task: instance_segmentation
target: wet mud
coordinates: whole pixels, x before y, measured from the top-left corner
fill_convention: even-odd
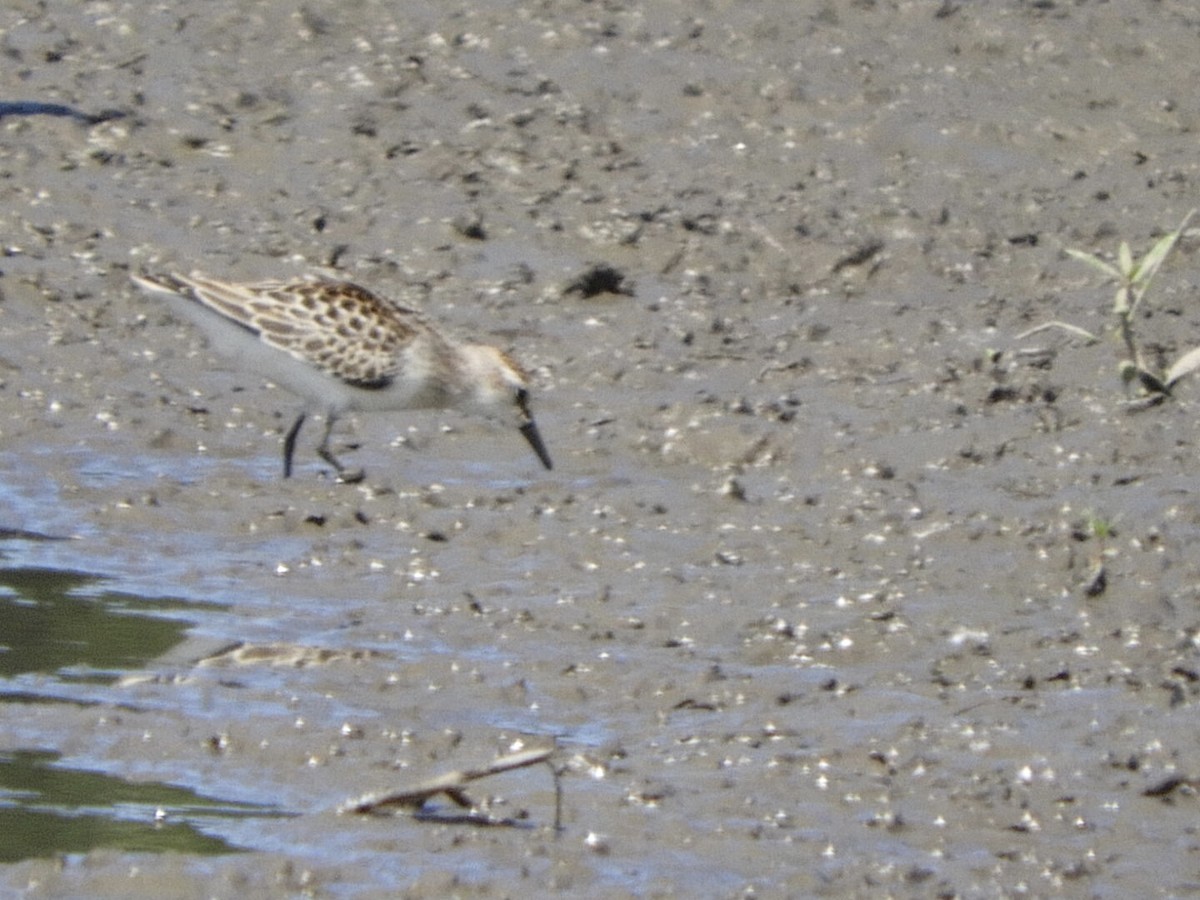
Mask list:
[[[1122,239],[1143,251],[1196,205],[1200,17],[1187,2],[386,4],[10,4],[0,16],[8,86],[0,108],[0,474],[6,565],[101,573],[121,592],[196,602],[189,639],[80,705],[0,703],[0,751],[52,751],[74,766],[296,814],[219,825],[219,837],[246,852],[214,855],[96,850],[0,865],[0,883],[24,896],[641,896],[1186,896],[1200,890],[1198,660],[1197,382],[1183,380],[1166,403],[1138,411],[1118,375],[1119,343],[1034,327],[1056,319],[1107,335],[1113,287],[1063,249],[1112,254]],[[128,282],[143,267],[260,280],[326,270],[422,308],[454,333],[505,346],[536,374],[535,413],[556,469],[545,473],[518,435],[452,412],[347,417],[335,434],[338,454],[367,479],[343,486],[305,444],[291,480],[280,479],[280,445],[300,401],[221,360],[194,330]],[[562,830],[555,832],[555,779],[536,766],[473,783],[468,793],[504,825],[462,821],[444,799],[423,820],[338,814],[345,801],[550,744],[562,773]],[[1196,234],[1184,235],[1136,323],[1149,356],[1164,363],[1200,343]]]

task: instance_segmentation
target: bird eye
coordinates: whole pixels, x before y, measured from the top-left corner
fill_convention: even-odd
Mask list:
[[[523,414],[527,417],[529,416],[528,404],[529,402],[529,393],[526,388],[522,387],[517,389],[515,399],[517,405]]]

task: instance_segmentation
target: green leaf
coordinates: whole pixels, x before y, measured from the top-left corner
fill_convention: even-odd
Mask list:
[[[1165,382],[1168,388],[1172,386],[1181,378],[1200,368],[1200,346],[1186,353],[1182,356],[1169,368],[1164,377]]]
[[[1111,278],[1118,280],[1122,279],[1121,273],[1117,268],[1098,256],[1079,250],[1071,248],[1065,248],[1065,252],[1074,258],[1098,268]]]
[[[1180,236],[1180,232],[1176,231],[1162,237],[1144,257],[1139,261],[1130,277],[1131,282],[1147,287]]]
[[[1153,247],[1139,262],[1130,280],[1143,286],[1143,291],[1147,288],[1167,256],[1180,238],[1196,211],[1192,210],[1187,215],[1176,230],[1160,238]]]
[[[1122,241],[1119,247],[1118,254],[1118,266],[1121,276],[1130,280],[1134,280],[1132,274],[1134,270],[1134,264],[1132,258],[1132,254],[1128,242]]]
[[[1128,286],[1123,285],[1117,289],[1114,301],[1113,314],[1119,317],[1126,317],[1131,313],[1132,307],[1130,300],[1130,290]]]
[[[1054,328],[1058,328],[1085,339],[1089,343],[1096,343],[1101,339],[1082,328],[1066,322],[1056,320],[1035,326],[1017,335],[1017,339],[1022,340],[1042,331]]]

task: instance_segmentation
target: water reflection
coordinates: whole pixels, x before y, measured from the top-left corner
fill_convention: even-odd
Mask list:
[[[104,578],[76,571],[27,567],[0,569],[0,701],[7,704],[96,703],[87,685],[109,684],[181,644],[199,611],[217,605],[189,603],[169,598],[147,598],[106,589]],[[229,818],[281,815],[275,808],[211,799],[181,787],[160,783],[130,783],[108,774],[63,766],[58,753],[39,748],[0,752],[0,863],[106,847],[131,851],[178,851],[207,854],[232,852],[239,849],[213,834]]]
[[[238,848],[203,831],[205,819],[271,815],[271,811],[256,806],[218,801],[178,787],[155,783],[131,783],[99,773],[75,770],[58,765],[59,754],[45,751],[20,751],[0,755],[0,832],[6,836],[0,843],[0,864],[104,847],[130,851],[173,851],[208,854],[235,852]]]
[[[102,589],[103,580],[85,573],[37,568],[0,569],[0,677],[10,678],[27,673],[53,674],[62,680],[111,682],[123,671],[140,668],[182,641],[191,622],[178,616],[197,606],[165,598],[142,598]]]

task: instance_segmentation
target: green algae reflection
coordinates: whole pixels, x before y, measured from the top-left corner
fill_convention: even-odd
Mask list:
[[[85,573],[36,568],[0,569],[0,677],[12,677],[27,673],[56,674],[64,680],[112,681],[119,676],[112,674],[139,668],[181,642],[190,623],[186,615],[203,607],[168,598],[144,598],[103,589],[103,579]]]
[[[101,847],[134,852],[177,852],[213,854],[236,852],[240,849],[196,827],[206,819],[219,828],[218,821],[250,816],[278,815],[262,807],[217,801],[178,787],[156,783],[132,783],[100,773],[70,769],[57,764],[58,754],[42,751],[0,753],[0,851],[0,864],[67,853],[82,853]]]
[[[40,568],[0,568],[0,702],[10,704],[97,703],[95,689],[143,667],[184,640],[188,628],[214,606],[165,598],[148,598],[106,589],[104,579],[86,573]],[[100,772],[66,767],[54,751],[26,748],[0,753],[0,864],[105,848],[127,851],[214,854],[236,852],[240,849],[217,836],[232,819],[281,816],[277,809],[209,798],[182,787],[160,783],[134,783]]]

